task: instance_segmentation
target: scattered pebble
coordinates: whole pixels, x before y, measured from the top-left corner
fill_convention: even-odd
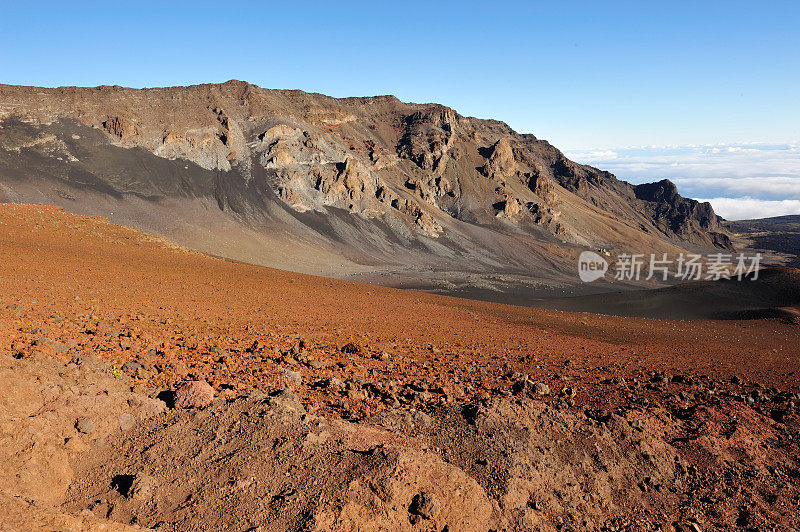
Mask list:
[[[90,434],[95,431],[96,427],[93,421],[89,417],[85,417],[77,420],[75,427],[80,432],[84,434]]]

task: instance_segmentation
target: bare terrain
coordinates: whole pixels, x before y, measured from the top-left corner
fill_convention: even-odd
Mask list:
[[[679,321],[574,314],[424,294],[270,269],[210,257],[96,217],[77,216],[52,207],[8,204],[0,207],[0,346],[0,433],[4,467],[0,482],[1,524],[7,530],[107,530],[139,527],[172,530],[319,530],[736,529],[783,530],[798,526],[798,402],[800,327],[792,317]],[[771,282],[797,283],[796,270],[774,273]]]
[[[793,268],[791,243],[778,246],[794,228],[792,220],[727,223],[708,205],[681,196],[669,180],[633,186],[602,170],[574,163],[543,139],[517,133],[502,122],[466,117],[443,105],[405,103],[392,96],[338,99],[305,92],[264,89],[245,82],[136,90],[116,86],[43,88],[0,85],[0,357],[0,530],[422,530],[786,530],[800,527],[800,367],[800,271]],[[611,258],[620,253],[732,252],[747,249],[769,250],[770,265],[757,278],[662,286],[641,282],[580,284],[576,257],[587,249]]]

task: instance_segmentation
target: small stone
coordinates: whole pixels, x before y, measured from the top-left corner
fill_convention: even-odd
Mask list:
[[[353,343],[351,342],[349,343],[344,345],[341,349],[342,352],[348,354],[360,354],[361,350],[361,348]]]
[[[287,369],[283,369],[283,376],[289,383],[293,384],[298,385],[302,384],[302,375],[297,371]]]
[[[140,361],[134,360],[129,360],[122,365],[121,370],[126,373],[135,374],[138,370],[144,369],[144,365],[139,362]]]
[[[353,388],[347,391],[347,396],[350,398],[357,401],[362,401],[366,399],[368,395],[366,391],[362,389]]]
[[[177,408],[202,408],[207,406],[213,401],[214,395],[214,391],[212,387],[204,381],[192,381],[185,384],[178,389],[175,394],[175,399],[174,406]]]
[[[630,421],[630,426],[635,429],[641,431],[646,427],[646,425],[644,421],[637,419]]]
[[[141,501],[152,498],[155,483],[153,478],[147,475],[137,475],[134,479],[127,493],[127,497],[136,500]]]
[[[84,417],[77,420],[75,427],[80,432],[84,434],[89,434],[93,432],[96,428],[94,422],[89,418]]]
[[[563,387],[561,391],[561,395],[565,397],[572,398],[576,397],[576,392],[575,388],[571,387]]]
[[[540,396],[549,395],[550,393],[550,387],[546,384],[538,382],[534,384],[533,390],[535,394]]]
[[[302,353],[309,347],[306,341],[302,339],[300,339],[293,344],[289,352],[293,355],[298,355]]]
[[[344,389],[345,385],[339,378],[335,377],[331,377],[331,378],[327,380],[327,387],[330,389],[334,389],[340,391]]]
[[[288,389],[277,389],[269,393],[268,403],[272,406],[295,412],[302,415],[306,413],[305,409],[298,397],[294,392]]]
[[[322,369],[326,366],[323,362],[316,360],[309,360],[308,365],[313,369],[318,370]]]
[[[550,394],[550,389],[549,385],[524,379],[516,382],[512,389],[515,394],[530,397],[538,397],[548,395]]]
[[[131,429],[135,424],[135,419],[133,415],[129,413],[123,413],[119,415],[118,420],[120,427],[121,431],[127,431]]]
[[[424,519],[434,519],[440,510],[440,506],[436,497],[432,493],[421,492],[414,496],[410,508],[410,513],[418,515]]]

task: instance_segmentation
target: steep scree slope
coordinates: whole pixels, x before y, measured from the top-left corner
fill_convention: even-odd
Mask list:
[[[633,186],[599,170],[572,162],[548,142],[517,133],[502,122],[465,117],[442,105],[404,103],[392,96],[338,99],[299,91],[266,90],[242,81],[217,84],[139,90],[113,86],[53,89],[0,85],[0,200],[56,204],[80,213],[100,214],[200,250],[250,262],[336,276],[417,271],[506,274],[545,281],[555,286],[574,283],[574,258],[584,247],[670,252],[686,246],[729,247],[731,243],[710,206],[681,197],[670,182]]]

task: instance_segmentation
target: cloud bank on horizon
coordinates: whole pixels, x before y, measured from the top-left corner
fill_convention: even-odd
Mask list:
[[[668,179],[674,182],[682,195],[711,203],[717,213],[726,219],[735,220],[770,217],[800,213],[800,143],[740,143],[736,144],[653,146],[632,146],[621,148],[595,150],[565,151],[566,155],[577,162],[594,166],[612,172],[620,178],[636,184]]]

